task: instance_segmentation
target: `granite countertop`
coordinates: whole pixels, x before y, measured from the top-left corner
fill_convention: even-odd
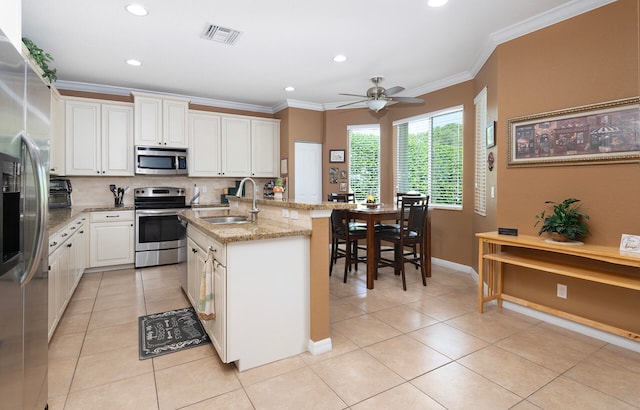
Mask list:
[[[118,207],[99,205],[94,205],[92,206],[73,206],[69,208],[54,208],[48,210],[48,227],[49,235],[54,233],[77,216],[84,212],[113,211],[130,211],[134,210],[134,205]]]
[[[58,230],[64,227],[64,225],[79,215],[84,212],[90,213],[88,212],[131,211],[135,210],[134,205],[133,204],[120,207],[116,207],[112,205],[100,205],[78,206],[73,206],[69,208],[53,208],[48,210],[48,230],[50,235],[54,233]],[[203,203],[191,205],[193,209],[202,208],[221,208],[228,209],[229,205],[216,202],[210,203]]]
[[[204,211],[190,210],[180,211],[180,215],[189,223],[201,230],[215,240],[221,243],[227,243],[256,240],[277,238],[295,236],[307,236],[311,235],[311,229],[280,223],[264,218],[258,217],[257,223],[233,224],[224,224],[214,225],[200,218],[225,215],[229,214],[227,210]]]
[[[193,209],[206,208],[229,208],[229,204],[227,203],[214,202],[212,203],[205,203],[191,204],[191,208]]]
[[[350,209],[353,209],[357,208],[357,204],[353,203],[331,202],[326,201],[324,202],[312,204],[313,203],[303,203],[291,201],[283,201],[268,199],[256,199],[256,204],[259,209],[259,205],[265,205],[293,209],[316,210]],[[240,202],[252,203],[252,198],[248,197],[230,197],[229,200],[236,200]]]

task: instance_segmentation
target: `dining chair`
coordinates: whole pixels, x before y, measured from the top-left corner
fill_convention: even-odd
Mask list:
[[[387,229],[376,231],[375,236],[377,267],[384,266],[393,266],[395,274],[401,273],[403,288],[406,292],[406,285],[405,264],[410,262],[421,269],[422,282],[426,287],[427,267],[427,236],[428,212],[427,203],[428,199],[424,196],[404,196],[401,201],[400,217],[397,229]],[[379,251],[382,241],[392,242],[394,251],[394,259],[390,260],[381,257]],[[411,251],[405,253],[405,247],[412,247]]]
[[[355,265],[357,271],[357,262],[366,260],[366,258],[358,257],[358,240],[366,240],[367,228],[351,223],[348,210],[344,209],[333,209],[331,216],[331,228],[332,240],[331,244],[330,277],[332,273],[333,266],[339,258],[345,258],[345,262],[343,283],[347,283],[347,272],[351,270],[351,266]],[[344,244],[344,250],[339,246]]]

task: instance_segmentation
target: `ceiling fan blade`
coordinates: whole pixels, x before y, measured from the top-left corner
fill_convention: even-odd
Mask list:
[[[336,108],[340,108],[356,104],[365,102],[369,100],[368,97],[367,99],[353,102],[341,105],[336,107]]]
[[[350,96],[365,98],[369,98],[369,97],[365,95],[353,94],[345,93],[341,93],[337,95]]]
[[[424,100],[420,98],[406,97],[389,97],[390,100],[398,102],[411,103],[420,103],[424,102]]]
[[[396,94],[404,90],[406,88],[399,86],[395,86],[385,90],[385,95],[390,96],[394,94]]]

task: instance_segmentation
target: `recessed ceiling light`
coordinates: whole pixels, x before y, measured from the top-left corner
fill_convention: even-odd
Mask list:
[[[132,66],[141,66],[142,64],[139,60],[131,59],[130,59],[126,61],[126,63]]]
[[[439,7],[444,5],[449,1],[447,0],[428,0],[428,5],[432,7]]]
[[[284,88],[285,91],[290,92],[295,91],[295,87],[291,86],[288,86]]]
[[[145,16],[149,13],[148,12],[144,7],[138,4],[130,4],[126,6],[126,10],[130,13],[137,16]]]
[[[333,59],[334,62],[343,62],[347,60],[347,57],[345,55],[339,54],[333,57]]]

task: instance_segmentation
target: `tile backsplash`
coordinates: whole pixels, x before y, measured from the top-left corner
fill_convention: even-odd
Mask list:
[[[235,186],[235,182],[243,178],[193,178],[181,176],[136,176],[134,177],[69,177],[72,185],[72,206],[109,206],[114,204],[114,197],[109,188],[109,184],[114,184],[118,187],[129,187],[128,193],[124,195],[124,206],[133,206],[134,188],[151,187],[161,186],[185,188],[187,203],[192,199],[195,183],[200,189],[200,204],[220,203],[222,194],[225,188]],[[262,198],[262,186],[272,179],[254,178],[259,188],[257,197]]]

